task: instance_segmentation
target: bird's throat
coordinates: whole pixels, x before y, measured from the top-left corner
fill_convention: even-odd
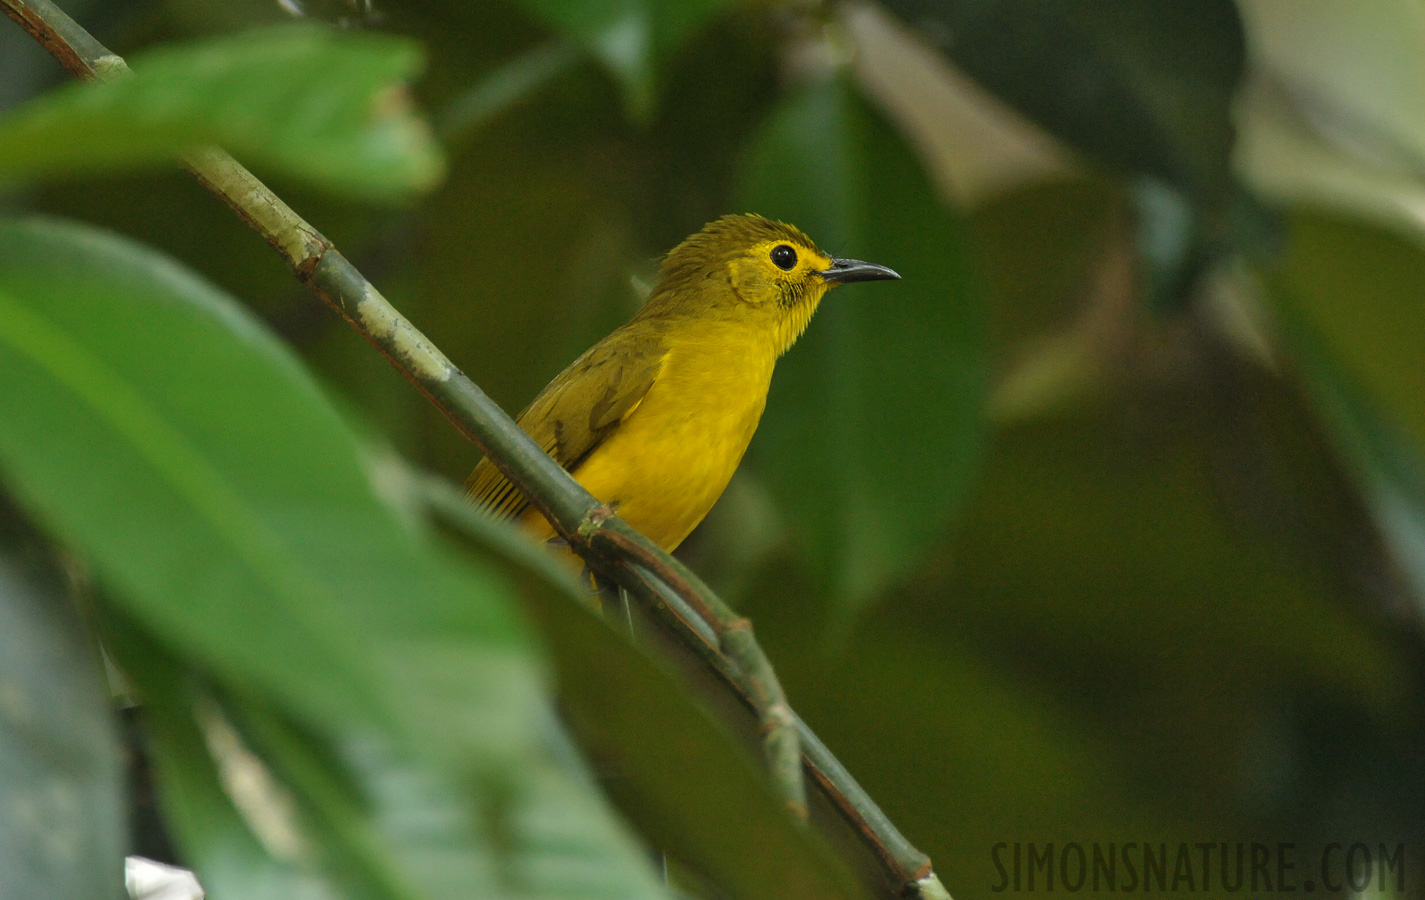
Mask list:
[[[821,298],[819,294],[801,301],[789,308],[779,311],[778,318],[772,329],[773,344],[775,355],[779,357],[787,352],[796,342],[806,329],[819,304]]]

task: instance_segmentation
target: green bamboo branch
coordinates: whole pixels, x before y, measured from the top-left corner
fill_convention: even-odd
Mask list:
[[[796,720],[769,661],[753,637],[751,621],[735,613],[692,572],[604,507],[587,515],[579,531],[592,549],[615,561],[623,573],[631,564],[669,587],[673,595],[684,601],[713,631],[721,654],[732,663],[732,671],[742,675],[737,683],[760,716],[765,751],[776,783],[796,788],[783,794],[793,813],[804,820],[807,816],[800,743],[795,725]],[[629,585],[627,575],[619,581],[628,589],[657,602],[658,595],[645,577],[639,577],[637,590]]]
[[[334,246],[224,150],[206,147],[184,155],[185,166],[280,253],[296,274],[384,356],[516,485],[588,563],[647,604],[752,707],[762,726],[773,784],[792,809],[806,815],[802,762],[810,768],[817,783],[881,861],[889,877],[908,895],[937,900],[950,897],[934,873],[929,859],[906,841],[863,790],[789,708],[772,666],[754,639],[749,624],[730,609],[692,573],[614,515],[537,446],[494,402],[378,292]],[[127,71],[126,64],[48,0],[0,0],[0,7],[76,77],[101,81]]]
[[[949,900],[950,895],[939,881],[930,859],[907,840],[874,801],[806,724],[793,713],[793,720],[799,736],[802,762],[819,788],[841,816],[875,855],[887,875],[906,895],[926,900]],[[733,669],[731,660],[719,648],[716,637],[696,610],[660,578],[640,565],[633,564],[633,573],[646,582],[659,599],[648,607],[716,674],[720,677],[751,710],[754,701]]]
[[[876,856],[885,871],[907,894],[927,900],[948,900],[949,895],[937,878],[930,859],[913,846],[806,724],[792,713],[800,741],[801,761],[829,801]],[[703,583],[676,559],[668,558],[669,568],[656,559],[655,552],[622,558],[621,564],[637,584],[620,581],[722,680],[751,711],[756,707],[730,657],[721,649],[718,633],[708,620],[672,585],[698,586]],[[426,505],[443,523],[479,541],[498,539],[476,509],[446,482],[426,478],[418,488]],[[535,549],[523,545],[504,549],[537,570],[556,578],[563,574],[549,558],[531,556]],[[715,594],[705,588],[705,599],[722,604]]]

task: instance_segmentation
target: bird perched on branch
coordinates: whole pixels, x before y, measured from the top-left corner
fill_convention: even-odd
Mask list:
[[[518,417],[518,425],[597,498],[667,551],[676,548],[705,516],[726,487],[747,448],[763,412],[775,361],[798,340],[827,291],[842,283],[900,278],[893,270],[872,263],[828,256],[797,228],[754,215],[732,215],[713,221],[674,249],[663,262],[652,294],[632,319],[584,353],[553,380]],[[516,519],[544,541],[555,536],[554,530],[487,458],[477,465],[466,485],[474,502],[498,517]]]

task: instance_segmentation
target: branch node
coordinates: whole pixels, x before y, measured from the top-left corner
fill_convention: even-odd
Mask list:
[[[933,871],[929,871],[929,873],[917,878],[909,888],[907,893],[922,900],[954,900],[939,880],[937,875]],[[930,868],[927,862],[926,869]]]
[[[759,724],[761,736],[766,737],[780,729],[787,728],[794,728],[797,720],[789,705],[784,702],[775,702],[768,705],[764,720]]]
[[[577,528],[577,535],[585,541],[591,540],[603,527],[608,521],[616,516],[616,511],[612,506],[605,504],[591,508],[582,518]]]
[[[93,61],[92,66],[94,79],[100,81],[108,81],[118,77],[132,75],[131,71],[125,61],[116,54],[106,54]]]
[[[305,255],[292,266],[296,276],[303,284],[310,282],[313,276],[328,252],[334,249],[334,245],[321,234],[313,232],[313,249]]]

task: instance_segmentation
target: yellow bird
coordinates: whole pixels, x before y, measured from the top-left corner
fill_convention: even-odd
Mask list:
[[[716,219],[675,248],[662,263],[655,289],[633,318],[587,351],[557,376],[518,417],[518,425],[593,495],[666,550],[674,550],[702,520],[728,484],[750,442],[763,411],[775,362],[799,338],[826,292],[841,283],[900,278],[892,269],[863,261],[829,257],[796,227],[751,214]],[[494,516],[516,519],[542,541],[556,536],[554,530],[488,459],[476,466],[465,487],[474,501]]]

